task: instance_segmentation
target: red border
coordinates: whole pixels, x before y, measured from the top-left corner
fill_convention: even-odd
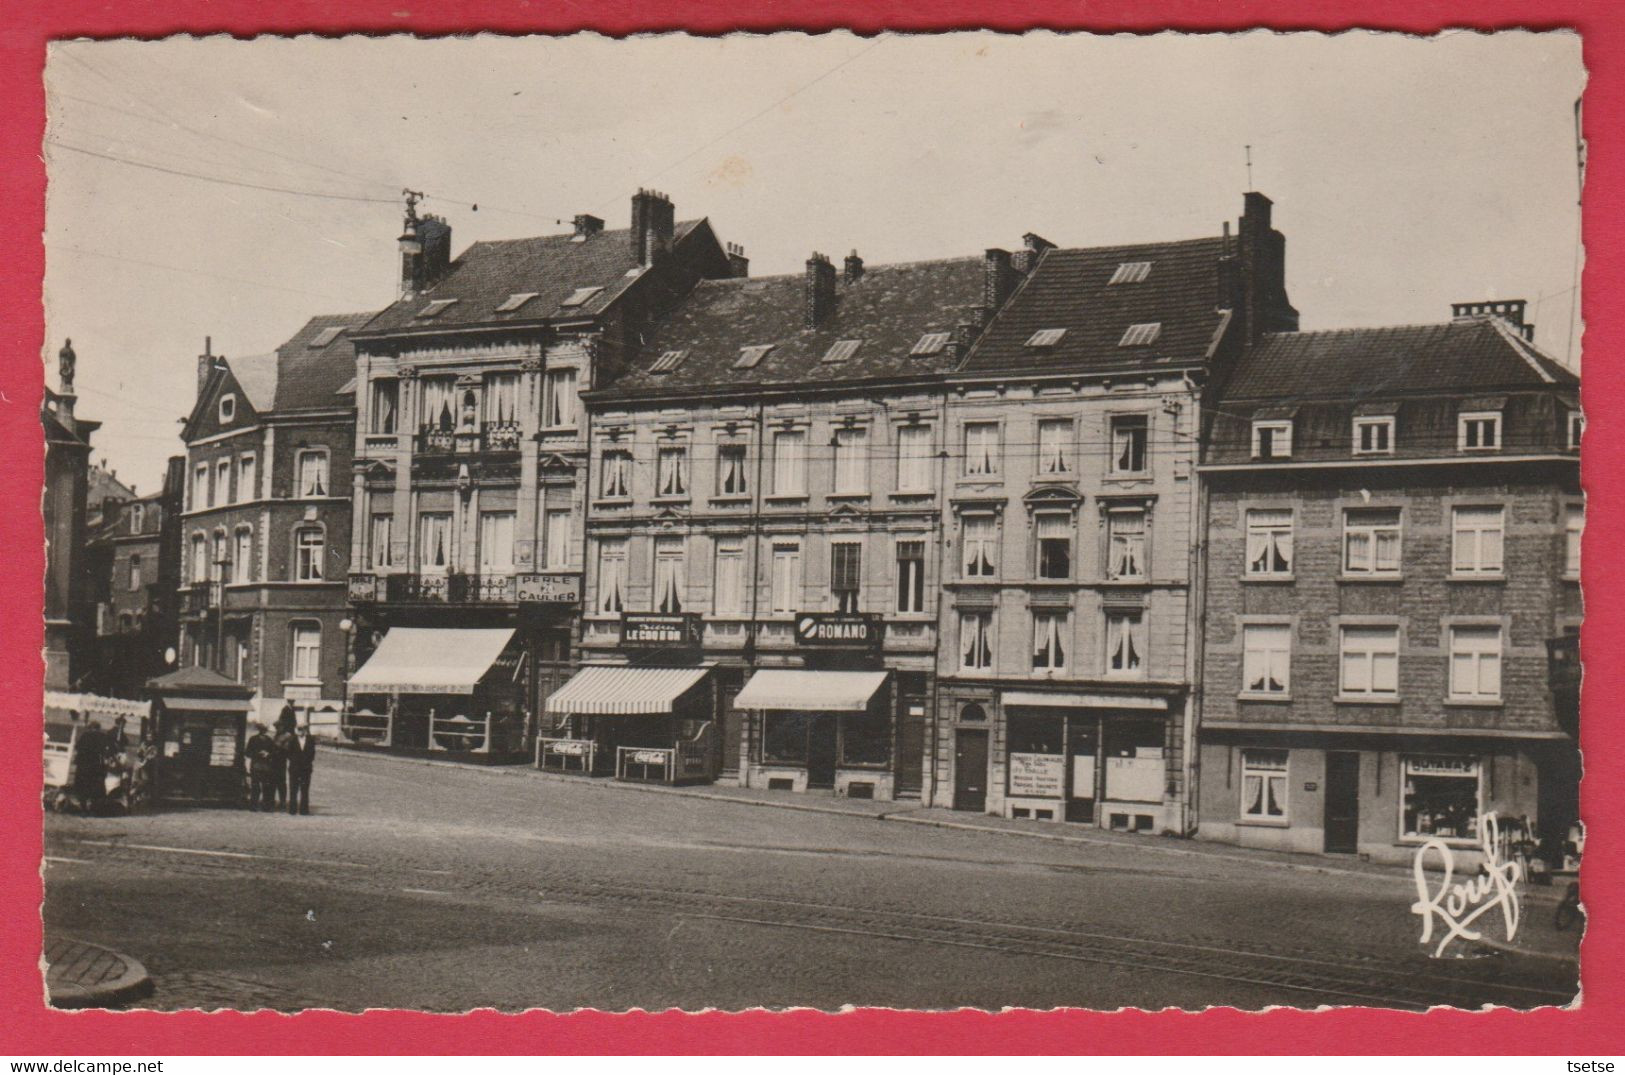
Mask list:
[[[1,557],[0,685],[16,707],[0,721],[0,894],[8,925],[0,936],[0,1050],[43,1055],[263,1053],[1050,1053],[1061,1052],[1162,1053],[1625,1053],[1625,1022],[1615,1014],[1623,986],[1613,881],[1621,877],[1621,801],[1625,734],[1602,699],[1625,696],[1625,664],[1608,658],[1625,644],[1620,607],[1595,598],[1625,581],[1625,555],[1615,544],[1617,505],[1598,480],[1620,469],[1619,399],[1625,398],[1625,366],[1613,359],[1625,346],[1620,314],[1622,195],[1618,131],[1625,131],[1625,14],[1606,0],[1487,0],[1449,5],[1432,0],[1231,0],[1225,3],[1143,0],[939,2],[927,8],[896,2],[780,0],[770,5],[708,0],[675,14],[657,0],[609,0],[545,11],[522,0],[446,0],[430,10],[403,12],[403,0],[282,0],[180,0],[114,5],[94,0],[25,0],[10,7],[0,42],[0,167],[9,240],[0,269],[0,445],[0,517],[8,521],[8,555]],[[1217,1009],[1203,1014],[963,1013],[630,1014],[428,1016],[408,1013],[304,1014],[293,1024],[274,1014],[59,1013],[43,1008],[36,966],[39,950],[39,754],[33,715],[40,711],[42,542],[38,522],[40,480],[41,314],[44,104],[41,77],[45,43],[52,38],[186,33],[409,32],[430,35],[486,29],[513,33],[682,29],[709,34],[738,29],[952,29],[1229,30],[1261,25],[1282,29],[1574,28],[1581,32],[1590,78],[1584,113],[1590,146],[1585,228],[1586,406],[1590,420],[1583,474],[1591,494],[1584,574],[1590,605],[1585,631],[1587,729],[1583,808],[1593,835],[1585,872],[1591,923],[1584,947],[1585,1005],[1575,1012],[1410,1015],[1354,1010],[1315,1014],[1281,1011],[1258,1016]]]

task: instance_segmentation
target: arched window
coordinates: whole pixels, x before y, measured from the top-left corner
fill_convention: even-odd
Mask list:
[[[129,564],[128,591],[137,592],[141,590],[143,584],[142,559],[141,555],[130,555]]]
[[[965,706],[962,710],[960,716],[962,722],[984,723],[987,719],[986,712],[983,706],[977,703],[972,703]]]
[[[295,532],[295,580],[303,582],[322,581],[324,576],[325,537],[320,527],[309,526],[298,528]]]

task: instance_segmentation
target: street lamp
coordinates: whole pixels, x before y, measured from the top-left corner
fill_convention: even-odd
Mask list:
[[[223,556],[216,563],[216,576],[210,584],[215,612],[217,629],[216,634],[216,656],[217,670],[221,675],[225,676],[224,629],[224,608],[225,582],[230,563],[229,557]]]
[[[345,639],[341,663],[342,697],[340,719],[340,734],[344,735],[349,716],[348,709],[348,692],[352,658],[353,634],[356,625],[350,618],[343,618],[338,625]]]

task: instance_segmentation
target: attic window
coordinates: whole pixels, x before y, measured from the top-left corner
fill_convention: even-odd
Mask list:
[[[1141,283],[1146,280],[1151,268],[1151,262],[1126,262],[1118,265],[1109,282],[1110,285],[1129,284]]]
[[[218,401],[218,418],[221,423],[228,423],[234,420],[236,399],[234,394],[228,393],[222,395]]]
[[[436,317],[460,300],[453,299],[441,299],[433,300],[415,316],[420,319],[427,319]]]
[[[1067,332],[1065,328],[1050,328],[1037,331],[1026,341],[1026,346],[1038,348],[1050,348],[1056,346]]]
[[[839,340],[830,347],[821,360],[824,363],[834,363],[846,361],[852,357],[863,341],[859,339]]]
[[[494,312],[512,312],[519,309],[533,298],[537,297],[537,293],[513,293],[496,308]]]
[[[733,368],[738,369],[751,369],[757,366],[773,348],[775,344],[755,345],[742,348]]]
[[[687,349],[665,351],[648,372],[655,374],[662,374],[676,370],[686,358],[689,353]]]
[[[324,329],[309,341],[308,347],[313,349],[326,347],[345,331],[343,327],[329,327]]]
[[[1161,328],[1161,322],[1154,323],[1143,323],[1131,325],[1125,332],[1118,346],[1129,347],[1148,346],[1154,344],[1160,336]]]
[[[913,356],[926,356],[938,354],[946,348],[950,338],[950,334],[945,332],[923,334],[913,347],[910,353]]]
[[[574,291],[560,303],[560,307],[578,307],[584,305],[604,288],[597,286],[592,287],[579,288]]]

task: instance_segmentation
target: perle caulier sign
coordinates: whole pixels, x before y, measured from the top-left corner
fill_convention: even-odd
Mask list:
[[[1471,927],[1475,921],[1493,909],[1500,908],[1507,942],[1514,940],[1520,921],[1520,898],[1517,886],[1525,873],[1519,861],[1500,861],[1499,828],[1495,813],[1480,815],[1478,829],[1483,860],[1478,875],[1461,881],[1455,880],[1455,856],[1448,843],[1433,837],[1418,848],[1412,864],[1417,896],[1410,910],[1423,918],[1419,944],[1431,943],[1437,918],[1443,933],[1431,954],[1435,959],[1443,956],[1450,943],[1458,938],[1468,941],[1483,940],[1483,931]],[[1435,860],[1440,875],[1430,882],[1428,870],[1430,859]]]

